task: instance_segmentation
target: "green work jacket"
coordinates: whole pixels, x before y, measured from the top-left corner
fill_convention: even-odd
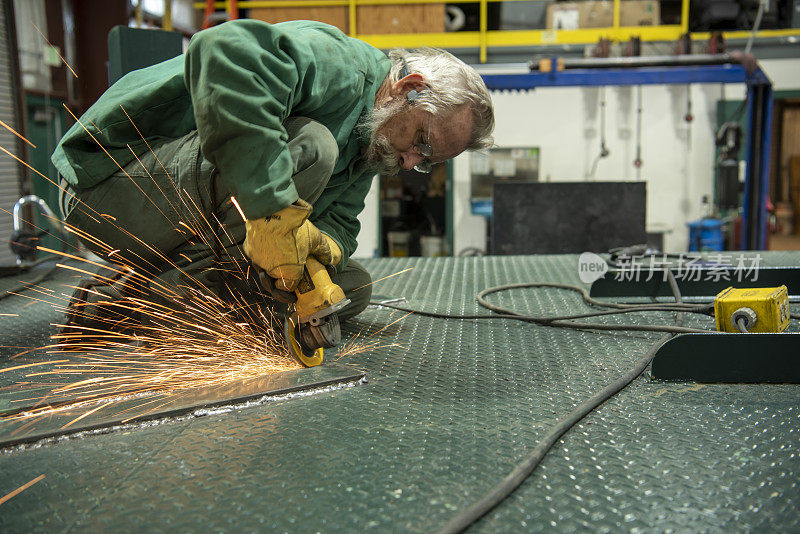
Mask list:
[[[64,136],[51,159],[63,177],[79,190],[96,185],[134,159],[133,150],[137,155],[149,150],[141,135],[151,144],[198,130],[203,156],[219,169],[220,175],[249,219],[263,218],[295,202],[299,198],[291,177],[293,170],[283,123],[288,116],[302,116],[318,121],[330,130],[339,146],[339,157],[329,183],[315,204],[310,220],[339,244],[346,260],[354,252],[360,226],[357,220],[375,173],[360,155],[367,141],[355,131],[358,121],[373,109],[376,92],[388,74],[391,62],[382,52],[321,22],[295,21],[272,25],[254,20],[236,20],[198,33],[193,37],[185,54],[150,67],[129,73],[108,89]]]

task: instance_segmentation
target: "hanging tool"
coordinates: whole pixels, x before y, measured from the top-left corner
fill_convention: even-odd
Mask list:
[[[323,349],[337,346],[341,340],[341,332],[339,320],[336,313],[349,304],[351,299],[346,298],[342,289],[332,281],[326,268],[313,257],[308,257],[304,272],[296,291],[297,300],[293,309],[284,321],[284,334],[290,354],[304,366],[309,367],[320,365],[323,359]]]
[[[720,148],[720,152],[717,162],[717,191],[716,206],[721,210],[728,210],[737,209],[740,203],[739,199],[741,187],[739,177],[739,153],[741,149],[742,129],[738,121],[728,121],[721,126],[716,133],[715,142],[716,146]]]
[[[591,169],[587,177],[588,181],[594,181],[598,165],[600,159],[608,157],[610,153],[606,145],[606,89],[604,86],[600,88],[600,126],[601,142],[600,151],[593,162]]]
[[[636,176],[637,180],[641,180],[641,169],[643,164],[641,151],[642,145],[641,141],[642,131],[642,87],[640,84],[637,88],[637,108],[636,131],[636,156],[633,164],[636,169]]]

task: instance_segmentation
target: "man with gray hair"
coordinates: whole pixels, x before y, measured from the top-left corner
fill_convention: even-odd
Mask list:
[[[332,278],[352,301],[339,315],[343,320],[364,310],[371,296],[369,272],[351,259],[360,227],[357,218],[376,172],[395,174],[400,169],[430,172],[431,166],[469,150],[491,146],[494,121],[490,94],[475,71],[444,50],[392,50],[390,56],[325,24],[303,20],[273,25],[240,19],[200,32],[193,37],[185,55],[127,75],[111,87],[64,136],[52,158],[62,177],[61,208],[67,223],[78,230],[88,248],[109,261],[124,264],[176,290],[200,287],[221,295],[235,283],[225,274],[250,261],[268,275],[259,281],[250,272],[245,284],[264,286],[278,301],[289,301],[310,255],[334,271]],[[82,283],[73,301],[89,303],[126,296],[125,277],[115,282],[93,280]],[[83,326],[104,315],[102,306],[83,306],[68,319]]]

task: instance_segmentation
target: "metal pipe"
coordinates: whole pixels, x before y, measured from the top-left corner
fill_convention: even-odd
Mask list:
[[[644,67],[669,66],[697,66],[731,64],[740,64],[741,62],[729,54],[694,54],[690,55],[664,56],[615,57],[611,58],[562,58],[564,69],[574,69]],[[537,59],[529,64],[531,70],[539,70],[539,63]]]
[[[51,223],[61,234],[65,234],[65,230],[63,224],[59,218],[55,216],[54,212],[50,208],[44,200],[35,195],[28,195],[20,198],[15,204],[13,208],[13,225],[14,231],[18,231],[22,229],[22,223],[27,222],[31,224],[29,221],[23,221],[20,212],[26,204],[37,204],[42,211],[49,218]]]
[[[172,14],[172,0],[164,0],[164,13],[162,19],[162,29],[166,31],[173,31]]]
[[[142,7],[143,0],[138,0],[136,4],[135,11],[135,20],[137,29],[143,27],[143,5]]]
[[[767,4],[767,0],[762,0],[759,2],[759,6],[756,18],[749,38],[745,50],[745,54],[750,54],[752,49],[753,44],[757,33],[759,29],[765,8]]]

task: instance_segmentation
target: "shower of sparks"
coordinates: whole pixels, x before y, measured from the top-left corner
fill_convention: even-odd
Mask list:
[[[176,261],[132,234],[114,216],[99,213],[78,199],[75,207],[94,220],[110,226],[154,254],[163,265],[158,267],[138,256],[136,266],[125,261],[126,252],[66,223],[65,230],[90,246],[95,253],[113,263],[92,261],[81,256],[40,246],[38,250],[72,260],[57,266],[97,282],[97,286],[67,286],[64,294],[37,285],[17,294],[33,303],[46,302],[59,311],[92,321],[86,324],[54,324],[60,331],[51,336],[52,344],[18,353],[12,359],[40,350],[59,356],[56,360],[22,364],[0,369],[0,373],[22,370],[25,379],[12,386],[16,391],[29,392],[29,398],[12,400],[11,410],[0,416],[0,424],[17,421],[20,425],[13,432],[19,434],[41,419],[62,416],[64,429],[91,415],[125,415],[130,418],[157,411],[164,403],[200,388],[214,387],[302,367],[288,352],[282,332],[282,317],[275,317],[237,242],[217,220],[209,221],[193,200],[170,179],[174,189],[172,198],[156,184],[159,191],[170,204],[174,213],[190,213],[186,220],[173,220],[161,213],[182,237],[202,241],[214,255],[225,287],[225,299],[208,290]],[[337,360],[387,346],[383,340],[366,339],[359,333],[339,347]],[[180,270],[184,281],[177,288],[142,270],[146,268]],[[62,187],[3,148],[3,151],[59,188]],[[122,409],[120,403],[133,399],[136,406]],[[245,220],[240,204],[231,196],[232,204]],[[405,270],[372,282],[378,282],[410,270]],[[180,210],[171,204],[175,201],[183,203]],[[193,262],[184,254],[179,254],[188,264]],[[139,188],[148,201],[159,206]],[[70,243],[55,235],[65,245]],[[74,291],[77,299],[68,296]]]
[[[32,486],[39,482],[46,477],[42,474],[13,491],[2,497],[0,497],[0,505],[1,505]]]
[[[31,22],[32,25],[43,38],[51,48],[58,56],[64,64],[72,73],[77,79],[79,77],[74,70],[67,62],[58,51],[56,47],[50,43],[50,42],[36,25]]]
[[[44,396],[19,400],[18,407],[35,406],[24,411],[0,417],[0,422],[29,421],[66,412],[81,412],[78,416],[66,422],[67,427],[96,412],[113,415],[114,406],[132,396],[145,396],[157,393],[175,396],[202,387],[215,386],[302,367],[286,351],[277,318],[272,316],[269,307],[249,305],[240,294],[227,301],[196,287],[170,287],[124,266],[108,267],[108,276],[94,275],[98,281],[116,285],[124,296],[118,299],[105,296],[100,289],[89,287],[84,290],[84,300],[72,304],[76,316],[92,315],[95,320],[92,325],[56,324],[60,331],[51,337],[53,344],[39,348],[61,357],[56,360],[18,365],[0,369],[0,373],[25,370],[25,392],[46,386],[50,391]],[[32,290],[17,294],[32,301],[49,302],[60,311],[67,312],[68,296],[48,293],[42,288],[33,286]],[[63,268],[89,277],[99,264],[84,259],[80,265],[59,264]],[[101,306],[104,312],[100,318],[86,310],[92,306]],[[78,256],[46,248],[50,252],[76,261]],[[79,286],[66,286],[71,291]]]

